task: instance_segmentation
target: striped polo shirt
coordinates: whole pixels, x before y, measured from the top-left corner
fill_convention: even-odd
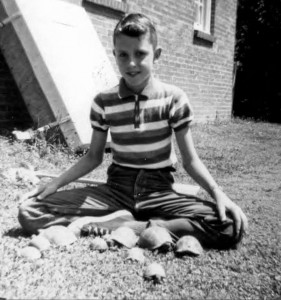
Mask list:
[[[163,83],[152,77],[148,84],[140,94],[135,94],[128,89],[123,79],[121,79],[119,85],[107,91],[98,94],[94,99],[92,104],[90,117],[92,129],[106,131],[110,128],[111,138],[112,161],[118,165],[135,168],[154,169],[169,167],[173,167],[177,161],[172,142],[172,130],[176,131],[186,126],[193,118],[193,113],[188,99],[186,95],[182,90],[175,86]]]

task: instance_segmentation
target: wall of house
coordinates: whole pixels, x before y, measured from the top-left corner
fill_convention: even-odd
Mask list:
[[[212,0],[212,17],[211,36],[197,37],[193,27],[195,15],[195,0],[180,0],[176,1],[168,0],[128,0],[124,1],[118,0],[64,0],[85,7],[100,38],[117,73],[118,73],[112,53],[112,35],[113,29],[119,19],[127,12],[140,12],[146,14],[155,22],[159,35],[159,43],[163,50],[161,58],[156,66],[155,75],[164,81],[175,84],[183,89],[188,95],[195,111],[195,122],[203,122],[230,119],[232,110],[232,94],[233,62],[235,38],[237,0]],[[22,99],[3,57],[0,52],[0,128],[13,127],[25,127],[30,125],[30,119]]]
[[[13,129],[21,128],[24,129],[28,128],[32,126],[32,122],[24,102],[13,78],[2,54],[0,50],[0,134],[6,134],[7,130],[10,131]]]

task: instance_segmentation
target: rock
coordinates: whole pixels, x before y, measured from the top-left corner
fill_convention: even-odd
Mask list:
[[[48,249],[51,245],[48,239],[45,237],[41,235],[37,235],[37,236],[34,235],[29,243],[29,246],[32,246],[36,248],[40,251],[43,251]]]
[[[58,246],[65,246],[69,245],[73,243],[77,240],[77,238],[73,232],[68,228],[64,226],[59,225],[55,225],[46,229],[40,230],[40,236],[42,236],[48,239],[51,244],[54,244]]]
[[[29,260],[35,260],[41,258],[41,253],[37,248],[30,246],[28,246],[24,248],[19,250],[19,256],[23,257]]]

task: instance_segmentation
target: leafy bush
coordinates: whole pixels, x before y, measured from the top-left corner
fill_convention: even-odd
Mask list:
[[[235,116],[247,117],[274,122],[281,122],[281,88],[280,84],[281,72],[281,62],[280,58],[281,48],[281,1],[277,0],[268,1],[264,0],[251,1],[247,0],[239,0],[238,4],[237,19],[236,46],[235,51],[236,81],[234,93],[234,99],[233,112]]]

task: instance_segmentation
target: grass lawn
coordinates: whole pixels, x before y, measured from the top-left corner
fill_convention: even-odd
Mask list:
[[[165,254],[156,254],[146,250],[145,255],[148,262],[158,261],[164,266],[167,276],[163,284],[157,285],[143,279],[144,266],[135,262],[124,261],[124,249],[100,253],[89,250],[90,238],[82,238],[71,246],[51,249],[46,251],[43,258],[33,261],[28,261],[17,256],[17,250],[26,246],[30,239],[21,230],[17,220],[18,195],[32,189],[26,182],[11,182],[0,177],[0,231],[1,235],[0,248],[0,297],[12,299],[224,299],[281,299],[281,228],[280,223],[281,203],[281,125],[237,120],[225,123],[202,125],[194,125],[192,129],[196,147],[200,156],[218,182],[232,199],[244,210],[249,220],[249,231],[239,249],[226,251],[206,250],[202,256],[177,258],[172,252]],[[4,170],[18,166],[22,162],[26,162],[39,169],[59,172],[73,164],[78,159],[71,152],[44,148],[40,149],[34,145],[12,143],[0,136],[0,168]],[[93,178],[105,179],[105,171],[110,162],[111,154],[106,154],[103,165],[90,175]],[[193,182],[184,172],[179,162],[176,178],[177,182]],[[207,197],[206,193],[202,191],[200,195]]]

